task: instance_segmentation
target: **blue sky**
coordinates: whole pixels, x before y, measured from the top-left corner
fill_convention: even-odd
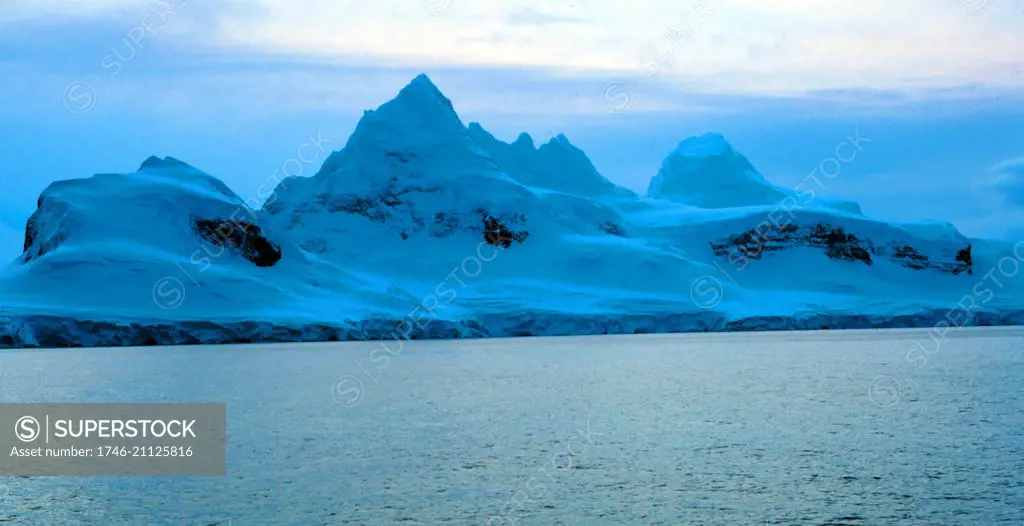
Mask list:
[[[133,170],[150,154],[175,156],[218,176],[245,198],[317,133],[341,146],[363,112],[388,100],[417,73],[426,72],[453,102],[465,122],[477,121],[506,141],[525,130],[541,141],[561,132],[586,151],[601,172],[616,183],[642,192],[664,157],[682,138],[710,131],[720,131],[774,183],[794,187],[852,133],[871,139],[861,154],[830,181],[825,193],[858,200],[870,216],[895,220],[934,219],[951,221],[971,237],[1012,237],[1024,235],[1024,124],[1024,2],[1017,0],[816,1],[812,0],[637,0],[618,4],[581,0],[560,4],[520,1],[420,0],[363,2],[323,0],[16,0],[0,4],[0,165],[0,259],[20,253],[24,224],[40,192],[54,180]]]

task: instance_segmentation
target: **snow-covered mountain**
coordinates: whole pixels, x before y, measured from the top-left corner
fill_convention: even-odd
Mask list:
[[[933,223],[898,225],[866,218],[856,204],[774,186],[719,134],[686,139],[668,155],[644,197],[619,187],[600,174],[582,151],[561,134],[538,147],[526,133],[511,143],[500,141],[475,122],[465,126],[449,100],[422,74],[390,101],[364,115],[344,147],[330,155],[315,176],[285,178],[257,211],[214,177],[173,158],[149,158],[134,172],[60,181],[46,189],[26,227],[24,253],[0,272],[0,346],[128,345],[132,344],[330,340],[420,337],[456,337],[933,325],[959,308],[973,324],[1013,323],[1020,319],[1022,288],[1009,278],[996,283],[1003,259],[1016,257],[1011,245],[965,238],[951,224]]]
[[[648,188],[648,196],[705,208],[729,208],[780,204],[788,198],[802,203],[808,197],[797,189],[784,189],[768,182],[754,167],[747,158],[735,150],[719,133],[709,133],[684,140],[666,157],[658,173],[651,181]],[[817,197],[818,205],[856,214],[861,214],[860,207],[855,203]]]

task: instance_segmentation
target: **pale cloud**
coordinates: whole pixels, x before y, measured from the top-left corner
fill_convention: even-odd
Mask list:
[[[455,2],[444,16],[433,16],[414,2],[336,3],[319,0],[264,0],[241,4],[219,11],[216,37],[219,45],[323,57],[340,57],[363,64],[434,67],[455,66],[520,66],[552,69],[557,74],[600,71],[609,76],[642,76],[637,58],[651,50],[670,60],[657,71],[661,79],[719,92],[782,93],[841,88],[900,88],[917,89],[966,85],[1018,88],[1024,85],[1019,69],[1024,56],[1024,36],[1018,31],[1024,16],[1014,2],[995,2],[985,14],[970,15],[956,2],[853,0],[831,2],[807,1],[704,0],[699,3],[656,0],[618,4],[582,1],[558,7],[519,0]],[[555,30],[546,22],[586,19],[586,24],[560,24]],[[712,6],[706,13],[694,12],[694,5]],[[526,12],[538,23],[522,24]],[[679,31],[682,27],[696,32],[691,36]]]
[[[381,0],[374,2],[322,0],[226,0],[205,2],[180,0],[41,0],[0,4],[0,24],[29,17],[139,16],[160,2],[179,3],[176,26],[180,45],[215,52],[256,52],[334,61],[350,66],[437,68],[450,67],[519,67],[549,70],[552,76],[595,75],[646,82],[665,82],[696,91],[744,94],[797,94],[815,90],[860,88],[918,90],[975,85],[1003,89],[1024,88],[1024,76],[1020,72],[1024,58],[1024,14],[1017,2],[995,0],[986,12],[972,16],[957,1],[905,0],[843,0],[827,2],[816,0],[650,0],[616,4],[586,0],[555,4],[524,0]],[[655,80],[646,80],[640,57],[661,56]]]
[[[507,19],[508,23],[512,25],[551,25],[572,24],[587,23],[586,19],[576,16],[568,14],[560,14],[556,12],[539,10],[534,8],[525,8],[510,13]]]

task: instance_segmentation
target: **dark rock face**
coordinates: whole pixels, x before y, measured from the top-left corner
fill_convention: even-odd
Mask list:
[[[854,235],[846,232],[841,228],[832,228],[828,225],[817,224],[809,237],[810,246],[824,248],[827,256],[832,259],[851,261],[861,261],[869,265],[873,264],[870,251],[871,247],[870,243],[864,243]]]
[[[45,255],[59,247],[66,239],[66,228],[62,221],[47,232],[41,232],[42,211],[40,207],[26,222],[23,252],[21,263],[27,263]],[[58,208],[53,211],[59,213],[66,213],[66,208]],[[42,207],[42,196],[37,204]],[[61,207],[60,202],[51,206]]]
[[[623,227],[615,223],[609,221],[607,222],[603,222],[598,226],[602,231],[608,234],[620,237],[627,237]]]
[[[955,261],[960,263],[967,267],[967,275],[973,275],[973,262],[971,254],[972,245],[968,244],[964,249],[959,250],[956,254]]]
[[[26,227],[23,252],[28,252],[34,243],[35,239],[38,234],[36,227],[31,219],[27,221]]]
[[[734,256],[738,253],[743,257],[755,260],[761,259],[764,253],[799,247],[811,247],[823,249],[828,257],[835,260],[858,261],[871,265],[878,258],[887,258],[904,267],[919,270],[931,269],[956,275],[973,273],[970,244],[956,252],[955,256],[951,253],[936,257],[926,256],[915,248],[904,244],[875,245],[870,239],[863,239],[841,228],[826,224],[817,224],[809,226],[786,225],[772,226],[766,231],[750,230],[733,237],[711,242],[711,249],[716,256]]]
[[[394,176],[389,179],[386,187],[376,190],[370,194],[336,194],[324,193],[316,195],[308,202],[300,204],[293,212],[292,223],[297,224],[301,215],[310,212],[346,213],[364,217],[373,222],[384,223],[396,216],[408,215],[419,229],[427,224],[420,216],[421,212],[416,209],[414,201],[406,198],[407,194],[425,194],[441,192],[445,189],[438,186],[424,186],[412,184],[400,185],[398,178]],[[276,200],[265,205],[264,210],[271,215],[276,215],[285,211],[285,206]],[[385,154],[401,163],[407,163],[409,154],[397,152],[389,152]]]
[[[868,265],[873,263],[872,256],[873,248],[870,243],[863,240],[839,227],[835,228],[826,224],[817,224],[810,228],[789,224],[773,227],[769,231],[761,233],[756,230],[750,230],[734,237],[712,242],[711,246],[715,255],[721,256],[728,255],[737,249],[746,257],[752,259],[761,259],[765,252],[769,252],[798,247],[813,247],[823,249],[828,257],[832,259],[850,261],[860,261]]]
[[[529,235],[529,232],[524,230],[515,231],[508,228],[502,221],[485,211],[481,210],[483,226],[483,235],[484,241],[488,244],[504,248],[509,248],[513,241],[523,243]],[[504,219],[507,221],[513,221],[518,224],[526,223],[526,216],[520,215],[510,219]]]
[[[206,240],[219,246],[231,248],[237,251],[244,257],[256,265],[262,267],[274,266],[282,257],[281,249],[266,238],[258,226],[244,221],[234,221],[223,219],[206,219],[192,218],[193,228],[197,235]]]
[[[905,245],[900,246],[896,246],[894,250],[893,259],[898,261],[905,267],[916,269],[924,269],[928,267],[928,258],[920,253],[912,247]]]

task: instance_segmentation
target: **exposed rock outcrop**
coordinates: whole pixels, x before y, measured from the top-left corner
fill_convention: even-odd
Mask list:
[[[243,221],[234,221],[222,219],[202,219],[192,217],[194,231],[202,238],[217,245],[235,250],[240,255],[260,267],[269,267],[280,261],[282,254],[281,249],[266,238],[259,226]]]
[[[513,230],[509,228],[500,220],[485,211],[481,211],[483,226],[483,235],[484,241],[491,245],[507,248],[511,246],[512,242],[523,243],[529,235],[529,232],[524,230]],[[521,224],[526,222],[525,216],[520,215],[512,219],[517,223]]]
[[[858,236],[841,227],[820,223],[802,227],[791,223],[778,226],[774,225],[764,230],[751,229],[733,237],[712,241],[710,245],[714,255],[735,257],[737,253],[748,259],[759,260],[767,253],[800,247],[822,248],[828,257],[835,260],[859,261],[871,266],[877,258],[886,258],[904,267],[917,270],[929,269],[956,275],[964,274],[973,275],[973,267],[970,244],[954,253],[927,256],[911,246],[894,242],[878,244],[869,239]]]
[[[29,218],[26,223],[23,253],[20,263],[28,263],[51,252],[56,249],[67,239],[67,228],[65,219],[67,214],[67,207],[61,203],[51,199],[47,201],[47,209],[43,208],[43,197],[41,196],[37,202],[38,208]]]

